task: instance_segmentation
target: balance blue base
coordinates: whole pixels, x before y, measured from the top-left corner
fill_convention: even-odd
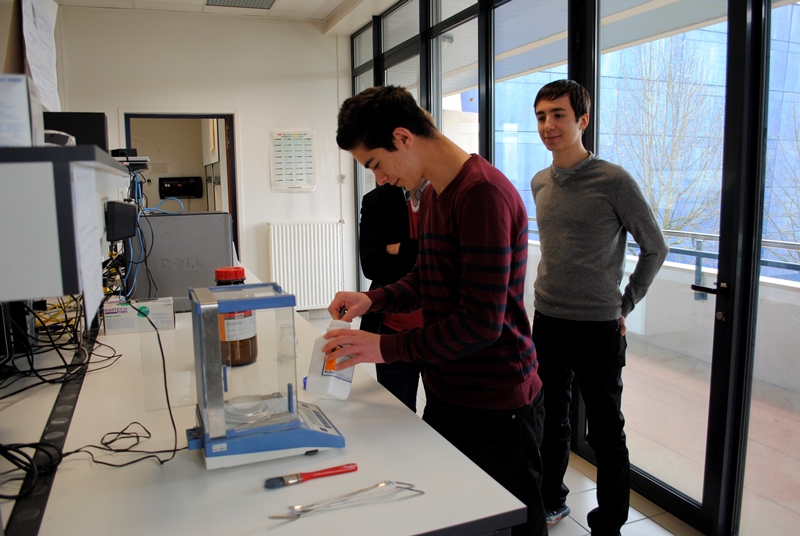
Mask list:
[[[295,425],[279,431],[247,434],[232,431],[223,438],[210,438],[201,425],[187,430],[188,450],[203,449],[207,469],[232,466],[307,453],[322,449],[345,447],[345,439],[320,409],[316,406],[300,402],[298,406],[298,418]]]

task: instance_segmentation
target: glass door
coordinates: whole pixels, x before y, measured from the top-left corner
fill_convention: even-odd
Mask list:
[[[599,100],[593,114],[598,123],[598,156],[621,165],[636,177],[665,234],[671,253],[645,298],[626,319],[628,348],[624,380],[623,411],[632,465],[700,503],[703,491],[715,299],[710,293],[693,291],[691,285],[712,287],[717,278],[717,255],[719,250],[720,202],[725,93],[727,26],[725,22],[698,23],[708,20],[709,2],[701,12],[697,4],[681,3],[681,16],[668,6],[660,10],[613,10],[605,1],[602,6],[601,57]],[[727,1],[711,2],[717,20],[726,17]],[[637,248],[631,244],[627,273],[635,266]]]
[[[760,257],[761,271],[759,282],[753,380],[747,441],[747,452],[740,534],[793,534],[800,525],[800,375],[797,370],[800,341],[800,165],[800,81],[797,77],[797,52],[800,42],[797,30],[800,17],[800,6],[793,2],[771,9],[770,76],[767,127],[765,199]]]
[[[710,534],[738,534],[751,380],[758,277],[758,254],[763,203],[763,143],[765,104],[765,1],[712,1],[701,4],[690,2],[667,4],[641,3],[632,9],[613,2],[601,3],[601,62],[599,82],[597,151],[601,157],[620,163],[636,176],[668,239],[671,253],[646,298],[628,318],[628,355],[623,402],[633,473],[632,483],[672,511]],[[753,525],[755,533],[765,533],[763,525]],[[785,218],[778,227],[787,228]]]

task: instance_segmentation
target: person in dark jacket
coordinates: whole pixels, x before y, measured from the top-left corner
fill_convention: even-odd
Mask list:
[[[417,230],[418,226],[419,200],[424,189],[428,185],[427,181],[422,180],[411,190],[386,184],[367,193],[362,200],[359,246],[361,264],[364,275],[371,280],[370,290],[396,282],[412,270],[416,262],[419,251]],[[377,380],[415,413],[419,380],[423,372],[422,362],[410,362],[398,361],[394,363],[376,363]],[[368,313],[362,317],[360,328],[371,333],[391,334],[414,328],[422,327],[422,310],[418,309],[410,313]]]

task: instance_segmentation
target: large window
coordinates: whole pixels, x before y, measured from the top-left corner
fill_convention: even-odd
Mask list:
[[[431,20],[432,24],[438,23],[452,16],[453,16],[467,8],[476,4],[478,0],[431,0],[432,19]]]
[[[413,57],[394,65],[386,70],[386,85],[392,85],[405,87],[414,97],[419,102],[419,56],[413,56]]]
[[[375,187],[375,178],[373,172],[359,165],[355,167],[356,199],[356,206],[360,208],[360,200],[363,195]],[[374,72],[370,69],[354,77],[354,95],[368,88],[373,86]],[[358,279],[359,289],[364,290],[368,289],[370,285],[369,280],[365,278],[360,267],[360,259],[358,255],[356,260],[359,267],[359,277]],[[369,33],[371,38],[371,30]]]
[[[419,34],[419,0],[411,0],[396,9],[383,19],[382,48],[382,52],[386,52]]]
[[[567,78],[567,0],[515,0],[495,10],[495,89],[494,93],[495,165],[505,173],[519,191],[530,217],[535,217],[535,209],[530,189],[530,182],[534,174],[550,165],[552,157],[540,140],[533,103],[536,94],[544,84],[554,80]]]
[[[366,64],[373,59],[373,35],[372,28],[368,27],[362,32],[353,38],[353,67],[354,69]]]
[[[532,101],[543,84],[560,78],[574,78],[591,88],[594,97],[588,146],[602,158],[623,166],[637,179],[668,239],[672,252],[648,294],[627,319],[629,348],[623,402],[636,489],[705,532],[726,533],[738,525],[737,480],[745,452],[744,441],[736,435],[736,425],[745,422],[746,408],[730,402],[748,399],[752,372],[753,399],[744,505],[743,532],[785,533],[800,522],[800,467],[791,446],[800,434],[800,383],[793,379],[799,337],[800,297],[800,181],[795,181],[800,164],[799,8],[795,2],[756,0],[598,0],[597,5],[576,0],[402,0],[378,17],[380,40],[363,31],[353,47],[363,47],[367,39],[380,44],[372,54],[362,50],[354,62],[354,88],[374,63],[375,83],[405,85],[433,115],[442,132],[469,152],[481,152],[506,174],[518,190],[532,219],[528,277],[535,277],[538,247],[530,179],[553,159],[540,141]],[[747,370],[751,339],[739,337],[757,317],[742,304],[759,292],[742,267],[747,249],[747,224],[738,212],[764,210],[758,331],[753,371]],[[761,13],[772,17],[767,148],[760,147],[754,119],[743,116],[767,103],[757,90],[764,81],[758,35]],[[585,440],[585,417],[577,405],[572,449],[591,460],[593,455]],[[738,156],[759,160],[765,152],[766,176],[734,163]],[[738,194],[753,184],[763,184],[766,199]],[[630,243],[627,271],[635,265],[638,249]],[[532,281],[526,283],[526,302],[532,311]],[[431,11],[420,20],[420,6]],[[746,50],[736,48],[749,38]],[[731,286],[739,293],[728,297]]]
[[[434,53],[433,70],[439,76],[434,82],[434,87],[440,88],[441,94],[433,98],[441,102],[441,117],[436,117],[442,132],[466,151],[472,153],[478,153],[479,121],[477,85],[478,87],[477,44],[477,20],[473,19],[436,37],[433,44]]]

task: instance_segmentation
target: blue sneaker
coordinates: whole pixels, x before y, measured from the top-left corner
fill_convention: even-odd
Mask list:
[[[546,523],[549,525],[554,524],[561,520],[565,517],[569,515],[571,511],[569,507],[565,503],[562,506],[554,510],[546,511]]]

